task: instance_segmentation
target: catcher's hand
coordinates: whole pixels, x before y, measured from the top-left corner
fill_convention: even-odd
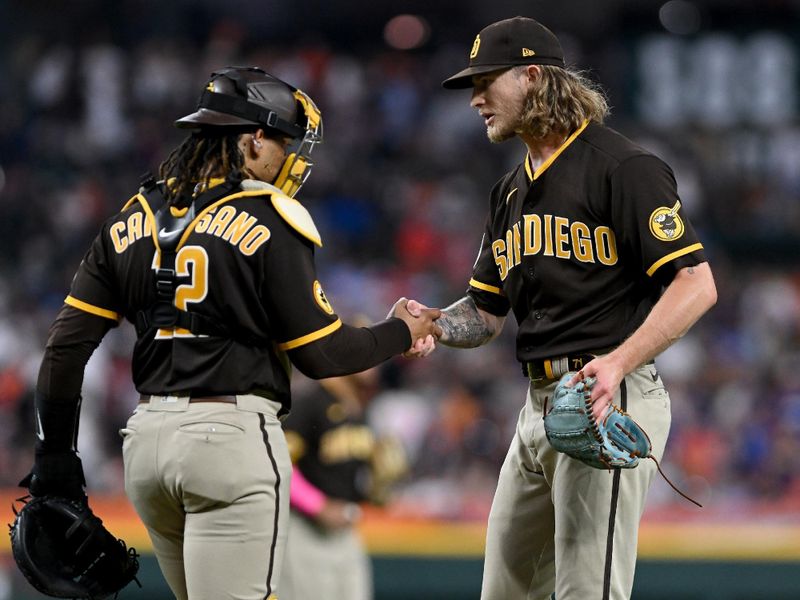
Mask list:
[[[544,418],[544,427],[548,439],[554,448],[590,466],[601,469],[616,467],[631,468],[637,466],[639,459],[649,457],[652,447],[646,432],[625,412],[611,404],[601,420],[595,420],[592,411],[591,389],[594,382],[594,378],[587,378],[570,387],[566,385],[576,374],[572,371],[562,376],[555,389],[550,410]]]
[[[12,554],[20,570],[33,587],[46,595],[63,598],[102,600],[115,594],[135,578],[139,567],[138,555],[133,548],[127,548],[123,541],[114,537],[104,526],[85,501],[49,496],[27,497],[18,500],[25,503],[20,510],[14,507],[15,519],[10,528]]]
[[[78,500],[82,500],[86,497],[84,491],[85,481],[81,460],[74,450],[54,451],[48,451],[37,445],[35,452],[35,463],[29,474],[18,485],[28,488],[31,496],[56,496]]]

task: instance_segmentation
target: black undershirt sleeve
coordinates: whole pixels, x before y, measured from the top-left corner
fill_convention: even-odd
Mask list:
[[[288,351],[292,363],[306,376],[317,379],[339,376],[363,371],[379,364],[394,355],[410,349],[412,341],[409,329],[403,321],[397,318],[391,318],[368,327],[358,328],[344,324],[332,334],[313,342]]]
[[[52,325],[39,372],[35,398],[36,409],[41,428],[38,445],[50,450],[68,450],[73,447],[76,439],[80,406],[81,390],[85,367],[92,354],[110,328],[116,325],[114,321],[85,312],[64,304]]]

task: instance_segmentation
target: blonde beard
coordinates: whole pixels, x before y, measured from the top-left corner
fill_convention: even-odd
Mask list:
[[[517,118],[517,122],[510,126],[497,126],[493,125],[488,127],[486,131],[488,139],[493,143],[500,143],[516,137],[521,131],[521,124]]]

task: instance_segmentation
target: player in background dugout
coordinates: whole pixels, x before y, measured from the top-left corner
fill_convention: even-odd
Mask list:
[[[650,460],[634,469],[595,469],[552,449],[544,433],[543,418],[559,377],[571,370],[597,379],[592,391],[592,413],[600,420],[612,402],[628,412],[650,434],[655,458],[661,460],[670,427],[670,400],[653,359],[683,335],[716,301],[716,288],[704,250],[682,206],[673,172],[663,161],[602,123],[610,111],[602,91],[582,73],[567,65],[557,36],[533,19],[517,17],[494,23],[481,30],[468,50],[469,66],[443,82],[445,88],[471,89],[471,104],[485,123],[489,140],[496,143],[517,137],[526,145],[519,164],[499,180],[492,190],[486,226],[466,296],[442,311],[440,343],[465,349],[488,343],[500,333],[509,310],[517,319],[517,357],[529,382],[529,391],[501,472],[489,517],[481,599],[492,600],[562,600],[629,599],[634,577],[639,522],[656,465]],[[419,354],[428,354],[435,346],[429,343]]]
[[[213,73],[204,85],[196,111],[175,122],[190,133],[160,166],[159,181],[150,177],[117,214],[107,220],[79,266],[68,295],[51,328],[39,374],[35,396],[37,435],[34,467],[22,483],[35,496],[48,494],[83,499],[85,481],[76,445],[84,367],[106,332],[125,318],[137,327],[131,374],[141,398],[122,433],[126,492],[146,527],[164,577],[178,600],[277,599],[288,521],[291,462],[278,417],[291,410],[290,379],[292,364],[314,379],[360,372],[407,350],[436,332],[437,310],[414,318],[400,300],[385,321],[364,328],[343,324],[326,297],[315,270],[315,248],[323,244],[309,212],[294,197],[311,171],[311,151],[322,138],[322,118],[314,102],[305,93],[255,67],[229,67]]]
[[[295,408],[283,424],[293,463],[290,503],[289,535],[283,573],[281,600],[302,600],[306,598],[328,598],[332,600],[370,600],[374,597],[371,565],[357,528],[361,515],[360,504],[365,502],[380,506],[388,501],[392,485],[407,472],[408,465],[403,447],[395,437],[375,435],[367,423],[367,410],[379,384],[379,368],[373,368],[357,374],[305,383],[295,390]]]

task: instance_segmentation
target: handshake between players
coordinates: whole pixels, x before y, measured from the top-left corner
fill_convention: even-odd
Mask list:
[[[424,357],[431,353],[435,347],[435,341],[441,337],[442,331],[436,322],[442,315],[441,309],[429,308],[414,300],[409,300],[403,297],[395,303],[386,318],[396,317],[404,321],[409,328],[412,340],[412,346],[402,355],[408,358]]]
[[[395,303],[387,317],[397,317],[404,321],[409,328],[412,339],[412,346],[402,355],[407,358],[419,358],[427,356],[435,349],[435,343],[442,335],[442,329],[436,322],[442,315],[442,310],[435,308],[429,308],[415,300],[409,300],[403,297]]]

